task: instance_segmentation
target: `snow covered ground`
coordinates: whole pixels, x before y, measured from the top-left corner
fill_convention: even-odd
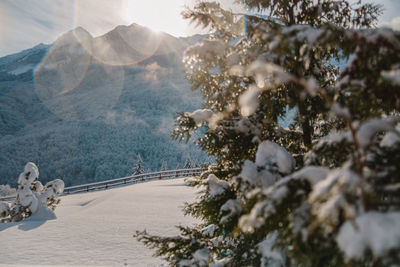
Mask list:
[[[184,202],[195,200],[195,189],[185,185],[183,179],[150,182],[103,191],[68,196],[62,197],[62,201],[56,210],[57,220],[37,221],[28,220],[17,223],[0,224],[0,267],[9,266],[16,267],[41,265],[42,266],[159,266],[163,261],[151,256],[153,252],[138,242],[132,236],[136,230],[147,229],[150,233],[166,235],[173,235],[179,233],[174,226],[180,224],[184,225],[196,223],[195,219],[183,216],[181,209]]]

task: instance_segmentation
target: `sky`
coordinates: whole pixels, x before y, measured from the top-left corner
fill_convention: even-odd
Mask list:
[[[156,31],[162,31],[177,36],[187,36],[200,32],[200,29],[196,29],[193,25],[189,25],[188,21],[182,19],[180,14],[185,6],[193,6],[196,0],[0,0],[0,56],[18,52],[24,49],[30,48],[40,43],[49,44],[56,40],[59,36],[68,31],[79,26],[83,27],[94,36],[102,35],[119,25],[128,25],[135,23],[148,27]],[[380,25],[387,26],[400,30],[400,0],[368,0],[384,6],[384,12],[380,19]],[[222,0],[225,7],[229,7],[234,0]]]

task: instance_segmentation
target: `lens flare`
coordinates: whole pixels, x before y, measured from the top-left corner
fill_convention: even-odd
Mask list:
[[[90,52],[92,49],[92,38],[89,33],[81,28],[78,28],[65,34],[58,39],[52,47],[44,59],[34,72],[34,77],[35,87],[37,94],[45,105],[54,113],[66,120],[73,121],[81,121],[92,120],[104,114],[105,111],[115,105],[123,88],[124,80],[124,71],[122,67],[105,65],[95,61]]]
[[[97,60],[105,64],[117,66],[135,65],[151,57],[157,53],[161,44],[162,40],[159,35],[148,29],[135,24],[128,26],[119,26],[110,32],[93,40],[93,45],[92,56]]]

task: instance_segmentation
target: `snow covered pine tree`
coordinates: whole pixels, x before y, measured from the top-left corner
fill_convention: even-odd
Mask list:
[[[191,160],[189,156],[187,156],[185,160],[184,166],[183,167],[184,169],[188,169],[192,168],[192,164]]]
[[[134,166],[133,170],[133,174],[131,175],[136,175],[144,173],[145,171],[144,172],[143,162],[141,158],[140,154],[137,154],[137,161]]]
[[[162,165],[161,166],[160,171],[167,171],[168,170],[168,166],[166,161],[162,161]]]
[[[142,232],[136,234],[137,238],[156,251],[156,255],[164,257],[172,266],[387,266],[400,264],[400,126],[400,33],[387,29],[367,29],[375,23],[381,7],[375,5],[343,0],[244,0],[240,2],[245,12],[233,14],[214,2],[199,2],[193,10],[185,10],[184,17],[211,29],[213,33],[207,38],[184,52],[188,79],[205,96],[204,109],[180,114],[174,134],[177,139],[189,139],[193,131],[202,128],[197,134],[203,134],[197,141],[201,148],[216,159],[216,166],[203,173],[194,184],[204,188],[199,201],[186,206],[185,213],[202,219],[203,224],[193,227],[179,227],[182,235],[174,237],[161,237]],[[297,113],[289,128],[279,126],[278,119],[285,116],[288,107],[297,109]],[[347,62],[340,74],[334,62]]]
[[[24,166],[24,171],[19,175],[18,182],[18,186],[16,198],[12,203],[4,202],[0,202],[0,222],[17,222],[33,215],[43,216],[54,218],[56,217],[53,212],[61,200],[57,197],[64,191],[64,183],[61,179],[56,179],[47,183],[44,187],[38,179],[39,173],[37,166],[33,162],[29,162]]]

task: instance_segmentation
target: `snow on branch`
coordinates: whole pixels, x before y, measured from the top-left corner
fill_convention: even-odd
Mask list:
[[[375,257],[383,257],[389,253],[393,249],[397,249],[400,245],[400,212],[390,212],[386,213],[374,212],[368,212],[359,216],[353,221],[348,221],[341,227],[338,235],[337,236],[337,242],[340,248],[348,259],[361,260],[368,251],[371,251]]]
[[[364,148],[369,145],[372,139],[378,132],[385,131],[391,131],[395,130],[395,126],[399,121],[400,123],[400,116],[392,116],[394,117],[390,117],[381,119],[373,119],[369,120],[361,125],[357,133],[357,137],[361,148]]]
[[[192,118],[195,122],[197,126],[200,126],[204,123],[208,123],[210,119],[214,114],[210,109],[200,109],[196,110],[191,113],[186,113],[185,115]]]
[[[210,174],[208,177],[208,179],[203,183],[208,184],[208,185],[210,192],[210,196],[213,197],[223,194],[229,187],[229,183],[223,180],[218,179],[214,174]]]
[[[251,186],[257,186],[266,187],[271,185],[277,181],[281,176],[281,174],[288,174],[294,169],[295,165],[295,161],[293,157],[282,147],[275,143],[268,141],[263,141],[258,147],[256,154],[256,160],[254,164],[252,161],[246,160],[243,166],[242,171],[239,176]]]
[[[246,73],[247,76],[251,76],[255,78],[256,83],[259,88],[269,87],[275,84],[281,84],[286,82],[290,80],[291,76],[281,67],[275,64],[259,60],[256,60],[247,68]]]
[[[381,72],[381,76],[387,80],[388,80],[394,85],[400,86],[400,69],[392,69],[394,70],[387,71],[383,71]]]
[[[185,60],[188,60],[193,59],[198,57],[199,55],[206,60],[210,60],[211,61],[215,59],[215,58],[219,58],[224,56],[227,46],[226,44],[221,41],[217,40],[212,40],[206,39],[188,48],[185,52]]]
[[[352,171],[349,167],[345,166],[345,167],[335,170],[330,171],[326,178],[317,183],[314,187],[308,199],[312,206],[312,211],[317,218],[319,222],[323,223],[323,227],[328,232],[332,231],[339,222],[340,216],[344,216],[346,219],[350,219],[354,218],[358,211],[362,210],[361,203],[353,203],[349,201],[347,195],[353,195],[358,193],[363,186],[363,182],[358,174]]]

